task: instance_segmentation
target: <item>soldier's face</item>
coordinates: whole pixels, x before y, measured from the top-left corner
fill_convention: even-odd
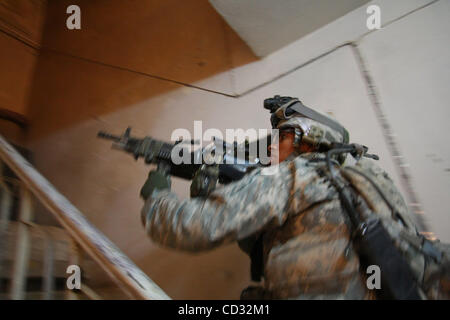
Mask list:
[[[295,137],[294,132],[280,131],[279,136],[279,140],[278,144],[270,144],[269,149],[271,156],[271,164],[276,164],[285,160],[291,154],[295,151],[294,142]]]

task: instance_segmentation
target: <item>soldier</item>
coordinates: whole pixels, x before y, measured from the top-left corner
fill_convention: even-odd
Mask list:
[[[279,152],[278,170],[271,174],[265,174],[269,168],[261,168],[253,171],[240,180],[213,191],[207,197],[178,200],[176,195],[170,191],[169,177],[153,172],[141,191],[145,203],[141,215],[145,229],[152,240],[164,246],[187,251],[207,250],[236,240],[252,260],[252,279],[256,281],[263,279],[261,286],[247,288],[240,298],[291,299],[369,299],[375,297],[374,292],[367,288],[365,270],[360,270],[360,260],[352,242],[351,222],[341,203],[339,193],[330,181],[323,146],[348,143],[348,133],[342,126],[330,118],[306,107],[296,98],[276,96],[265,100],[265,107],[272,110],[272,126],[280,130],[278,145],[270,145],[271,150]],[[344,166],[345,154],[336,154],[331,161],[339,171],[338,175],[346,179],[356,193],[355,201],[359,211],[377,214],[391,234],[397,235],[401,233],[417,236],[413,218],[401,195],[387,174],[374,164],[372,160],[362,158],[353,165]],[[415,277],[423,280],[425,260],[422,255],[417,255],[411,243],[402,241],[404,253],[410,261]]]

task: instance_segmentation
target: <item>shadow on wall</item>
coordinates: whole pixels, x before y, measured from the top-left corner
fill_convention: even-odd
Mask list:
[[[151,97],[181,87],[177,83],[159,80],[142,74],[149,74],[185,83],[192,83],[230,69],[257,60],[256,56],[210,5],[207,0],[180,1],[176,0],[155,0],[147,1],[131,0],[67,1],[48,1],[47,17],[42,42],[43,47],[37,65],[30,97],[29,109],[31,128],[29,138],[33,140],[74,124],[127,107]],[[74,3],[81,8],[81,30],[69,30],[66,26],[67,13],[66,8]]]

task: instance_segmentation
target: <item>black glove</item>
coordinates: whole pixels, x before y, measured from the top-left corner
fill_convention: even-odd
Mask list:
[[[162,171],[158,170],[152,170],[149,174],[147,179],[145,183],[141,189],[140,194],[144,199],[145,200],[156,190],[160,190],[169,189],[170,191],[171,183],[170,175]]]

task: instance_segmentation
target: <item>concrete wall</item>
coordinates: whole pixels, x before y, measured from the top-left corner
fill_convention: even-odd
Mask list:
[[[371,151],[380,155],[380,163],[392,176],[406,196],[409,191],[397,163],[392,156],[375,107],[381,107],[396,135],[395,140],[408,164],[412,186],[418,194],[430,226],[442,240],[450,241],[450,224],[448,216],[449,164],[445,122],[449,117],[449,111],[443,107],[450,97],[448,91],[448,16],[450,5],[448,1],[402,0],[394,1],[373,1],[381,7],[384,29],[367,33],[365,7],[356,10],[261,60],[256,60],[247,47],[203,1],[195,1],[197,19],[187,19],[185,15],[177,15],[167,35],[162,28],[152,36],[194,37],[173,57],[167,48],[163,53],[146,55],[144,36],[137,33],[135,42],[119,37],[139,28],[136,18],[145,14],[143,8],[136,11],[113,6],[101,7],[80,1],[83,15],[97,17],[100,12],[124,12],[133,28],[112,30],[108,23],[94,22],[93,32],[87,23],[78,34],[64,30],[64,24],[55,22],[61,12],[60,2],[51,4],[49,26],[46,30],[44,43],[60,52],[44,51],[40,59],[32,93],[34,109],[30,145],[35,154],[38,169],[100,229],[128,255],[162,288],[173,298],[237,298],[242,288],[249,284],[249,260],[234,244],[208,252],[191,255],[158,247],[147,239],[139,220],[139,213],[142,203],[137,194],[149,170],[143,163],[110,148],[108,143],[95,138],[98,129],[120,133],[129,125],[133,126],[136,135],[148,135],[167,140],[175,128],[193,129],[193,120],[203,120],[203,128],[269,128],[268,113],[262,109],[262,99],[277,94],[298,96],[308,105],[323,111],[330,111],[351,131],[351,141],[367,144]],[[380,104],[376,106],[370,95],[353,47],[343,44],[354,40],[373,79]],[[198,47],[205,61],[214,60],[216,66],[207,72],[201,71],[193,49]],[[175,179],[173,188],[182,198],[188,195],[189,183]],[[157,72],[178,82],[162,80],[148,75]],[[160,7],[157,16],[174,13],[170,7]],[[218,58],[216,47],[229,47],[227,53]],[[110,53],[123,39],[124,47]],[[184,72],[169,68],[177,63]],[[219,29],[228,36],[218,38]],[[123,65],[131,71],[116,67]]]

